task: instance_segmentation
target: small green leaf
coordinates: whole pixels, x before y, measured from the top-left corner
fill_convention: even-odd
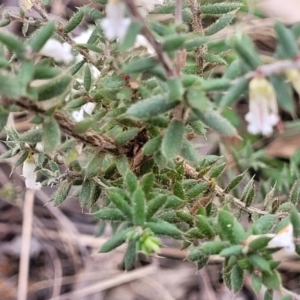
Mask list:
[[[290,191],[289,197],[289,201],[293,203],[295,205],[297,205],[299,201],[300,197],[300,181],[298,180],[296,180],[293,185]]]
[[[164,41],[162,41],[162,47],[164,51],[169,52],[173,52],[178,49],[182,47],[186,40],[186,36],[184,35],[173,34],[171,35],[167,35],[169,36],[165,37]]]
[[[136,190],[138,186],[138,182],[137,178],[133,172],[129,170],[126,173],[125,178],[125,182],[128,190],[132,193]]]
[[[228,3],[226,2],[222,2],[220,3],[206,4],[201,6],[201,13],[209,15],[217,15],[221,14],[221,15],[229,12],[237,10],[245,5],[239,2],[232,2]]]
[[[82,20],[83,20],[84,14],[81,10],[79,10],[74,14],[73,15],[64,28],[64,32],[66,33],[70,33],[72,31],[78,26],[79,26]]]
[[[242,288],[243,282],[243,275],[244,271],[238,265],[234,265],[231,272],[231,284],[232,290],[235,294],[236,293]]]
[[[100,170],[103,159],[103,156],[98,153],[95,153],[91,158],[87,165],[85,169],[85,173],[84,174],[86,178],[92,178],[98,175],[98,174]]]
[[[37,143],[42,141],[43,133],[42,129],[39,129],[35,130],[31,130],[26,132],[21,135],[20,134],[19,140],[23,142],[32,143]]]
[[[116,159],[116,165],[117,169],[120,174],[120,175],[125,176],[126,173],[129,168],[129,165],[127,157],[124,155],[120,156]]]
[[[178,181],[175,181],[174,185],[173,186],[173,194],[178,197],[184,200],[185,198],[185,193],[182,183]]]
[[[6,124],[8,119],[9,113],[9,111],[8,111],[1,106],[0,107],[0,132],[2,131]],[[1,91],[1,87],[0,85],[0,89]]]
[[[246,200],[251,190],[251,188],[252,190],[254,186],[254,182],[252,177],[251,179],[246,185],[243,190],[242,194],[241,199],[242,202],[246,202]]]
[[[197,226],[198,229],[204,237],[209,238],[211,238],[216,235],[215,234],[214,230],[210,224],[209,223],[207,217],[206,217],[202,215],[198,215]]]
[[[272,228],[276,225],[277,219],[278,218],[274,215],[269,214],[269,215],[262,216],[262,217],[257,220],[254,224],[255,229],[261,234],[266,234],[272,232]]]
[[[277,34],[277,37],[280,45],[283,49],[286,56],[286,58],[289,58],[294,59],[298,52],[298,50],[297,40],[291,31],[285,27],[282,23],[278,22],[277,21],[274,28]]]
[[[186,191],[186,195],[187,199],[190,199],[198,197],[200,194],[204,194],[209,188],[210,184],[205,182],[201,182],[195,185],[190,189]]]
[[[61,182],[58,188],[52,195],[50,201],[53,201],[55,206],[62,204],[63,202],[67,197],[72,186],[72,182],[67,181],[69,180],[65,180]]]
[[[114,234],[114,236],[104,243],[99,251],[101,253],[106,253],[111,251],[124,243],[126,239],[126,235],[132,230],[132,227],[128,228],[126,228],[121,230]]]
[[[26,50],[25,46],[23,42],[12,35],[8,35],[1,32],[0,35],[0,43],[4,44],[8,49],[16,53],[17,58],[21,59],[24,57]]]
[[[176,211],[176,216],[181,220],[186,223],[191,227],[195,226],[194,225],[194,219],[192,215],[188,212],[185,210],[180,210]]]
[[[237,83],[230,87],[221,99],[219,105],[220,108],[224,108],[229,106],[231,105],[240,99],[241,95],[247,90],[249,83],[247,79],[242,79],[237,82]]]
[[[123,196],[114,192],[109,192],[108,196],[112,202],[125,216],[131,220],[132,218],[132,209],[125,199],[124,200]]]
[[[235,245],[230,247],[229,247],[223,250],[218,254],[221,256],[228,257],[233,256],[237,256],[241,254],[242,253],[243,245]]]
[[[81,98],[82,97],[78,98],[72,100],[68,102],[67,103],[65,107],[65,108],[69,110],[70,109],[74,109],[79,108],[85,104],[86,104],[86,100],[83,97]]]
[[[94,118],[90,117],[86,117],[85,119],[75,124],[74,128],[74,132],[78,134],[83,134],[89,130],[95,122]]]
[[[168,196],[166,206],[165,204],[165,208],[174,208],[174,209],[182,206],[185,202],[181,199],[180,198],[175,196],[176,195],[170,195],[172,196]]]
[[[226,165],[226,163],[224,163],[220,165],[212,168],[211,172],[211,176],[209,177],[213,178],[217,178],[222,174],[225,169]]]
[[[193,111],[196,115],[203,123],[222,134],[230,136],[236,136],[237,134],[236,128],[226,119],[222,116],[215,110],[211,109],[208,110],[204,112],[200,112],[199,110],[193,110]]]
[[[79,62],[72,66],[70,70],[71,74],[71,75],[75,75],[82,67],[85,63],[85,60],[83,60]]]
[[[10,98],[8,99],[17,99],[23,95],[24,89],[16,76],[13,76],[5,72],[1,72],[0,75],[0,95],[4,95],[5,96]],[[1,32],[0,35],[1,37]],[[1,43],[1,39],[0,41]]]
[[[251,251],[255,252],[264,248],[268,245],[269,241],[274,237],[263,236],[260,236],[249,243],[249,247],[251,250]]]
[[[287,295],[283,297],[279,300],[293,300],[292,296],[291,295]]]
[[[181,101],[184,93],[184,89],[180,78],[172,78],[174,79],[170,79],[167,81],[168,89],[168,101],[172,102],[175,101]]]
[[[29,38],[27,42],[30,47],[36,52],[39,52],[50,38],[53,34],[55,29],[55,22],[51,21],[52,22],[49,22],[45,25],[39,29]]]
[[[132,197],[133,201],[133,222],[135,226],[143,226],[145,222],[146,206],[145,200],[145,196],[141,188],[139,186],[134,192]]]
[[[126,220],[125,216],[121,213],[119,209],[111,208],[104,208],[100,209],[93,214],[96,218],[104,220],[119,221],[124,221]]]
[[[199,37],[199,34],[196,35],[192,34],[191,36],[190,34],[190,39],[185,42],[184,46],[187,51],[190,51],[195,50],[195,49],[204,45],[208,42],[208,38],[206,37]]]
[[[209,241],[211,242],[206,242],[201,246],[201,250],[202,250],[204,254],[209,255],[216,255],[220,253],[221,251],[230,246],[230,244],[229,242],[219,241]]]
[[[154,182],[154,175],[151,171],[151,173],[148,173],[143,176],[140,182],[141,184],[142,190],[147,198],[152,189]]]
[[[261,63],[261,61],[258,55],[256,50],[253,45],[253,44],[249,37],[243,36],[242,39],[234,38],[233,41],[233,46],[236,51],[238,54],[251,70],[256,69]]]
[[[60,70],[58,68],[45,66],[36,66],[34,70],[33,79],[50,79],[55,77],[59,75],[60,74]]]
[[[180,230],[175,226],[167,222],[156,222],[158,223],[151,222],[147,222],[146,225],[153,233],[160,235],[166,235],[172,237],[176,239],[180,239],[182,238],[182,234]]]
[[[269,272],[271,271],[269,262],[263,257],[261,255],[257,254],[252,254],[248,256],[248,258],[251,264],[255,267],[265,272]]]
[[[275,270],[271,271],[273,272],[267,273],[264,272],[262,278],[262,283],[269,289],[280,290],[281,288],[281,279],[279,273]]]
[[[146,58],[141,58],[133,60],[132,60],[128,63],[123,65],[122,70],[125,73],[138,73],[148,71],[154,67],[156,66],[156,62],[154,58],[152,57],[148,57]]]
[[[293,91],[291,85],[287,84],[286,83],[286,79],[282,76],[270,76],[270,80],[276,92],[277,100],[280,107],[289,113],[293,116],[295,115],[295,104],[293,95]]]
[[[205,255],[199,248],[195,248],[191,250],[188,255],[188,259],[192,261],[196,262],[197,266],[198,270],[199,269],[203,268],[206,264],[209,258],[209,256]]]
[[[136,241],[132,240],[133,241],[129,241],[128,244],[124,259],[124,262],[125,270],[129,270],[133,268],[136,259],[137,253],[137,248]]]
[[[227,65],[227,63],[225,59],[219,55],[212,54],[208,53],[206,53],[203,55],[203,59],[207,62],[211,64],[218,64]]]
[[[241,224],[227,211],[223,209],[219,211],[218,218],[218,222],[220,230],[223,236],[227,239],[233,244],[240,244],[245,238],[245,232]]]
[[[210,91],[221,90],[225,89],[226,90],[231,86],[231,82],[229,79],[225,78],[215,78],[217,79],[213,79],[201,80],[201,88],[202,90],[207,92]]]
[[[262,278],[254,273],[251,276],[252,282],[252,286],[253,290],[257,293],[259,293],[262,287]]]
[[[182,142],[182,144],[180,154],[182,157],[188,161],[193,162],[197,162],[198,158],[198,155],[196,151],[194,146],[187,138],[183,137]]]
[[[82,208],[88,204],[91,192],[91,181],[89,180],[85,180],[82,185],[81,191],[80,194],[80,204]]]
[[[209,26],[206,30],[206,36],[209,36],[214,34],[221,30],[231,23],[234,17],[234,14],[230,13],[228,13],[223,15],[216,21],[216,22]]]
[[[13,166],[13,170],[14,170],[26,160],[29,154],[28,150],[27,152],[26,150],[19,158]]]
[[[157,136],[147,141],[145,145],[143,147],[143,151],[145,155],[151,155],[155,152],[158,151],[161,145],[162,140],[162,136]]]
[[[140,33],[142,26],[140,22],[131,22],[131,23],[128,29],[127,30],[125,37],[122,41],[121,45],[120,46],[120,51],[124,52],[128,50],[134,46],[136,39],[137,35]]]
[[[35,88],[33,88],[36,92],[38,96],[38,101],[43,101],[51,99],[57,97],[61,95],[68,89],[72,79],[70,76],[64,75],[59,77],[58,77],[45,84],[39,86]]]
[[[45,151],[50,153],[54,151],[58,146],[61,142],[61,132],[58,124],[54,117],[49,117],[44,121],[43,126],[43,140]]]
[[[169,102],[167,101],[168,97],[167,95],[157,95],[138,102],[134,104],[127,110],[127,114],[130,115],[135,116],[133,117],[144,119],[148,118],[153,117],[166,112],[170,110],[176,106],[180,102]]]
[[[84,70],[84,74],[83,83],[84,87],[87,92],[90,91],[92,83],[92,76],[89,64],[86,64]]]
[[[293,226],[294,234],[297,238],[298,237],[300,236],[300,220],[298,211],[296,207],[292,207],[291,213],[290,216],[290,220]]]
[[[161,147],[162,153],[167,159],[172,159],[176,157],[179,154],[182,142],[182,140],[184,132],[184,124],[181,122],[177,120],[173,119],[170,124],[165,133],[163,138]]]
[[[246,173],[246,170],[244,173],[240,174],[229,183],[228,186],[224,189],[224,193],[227,193],[234,189],[242,180],[244,177]]]
[[[149,220],[161,209],[163,208],[167,200],[168,199],[166,195],[158,195],[149,201],[147,207],[146,219]]]
[[[267,291],[265,292],[263,300],[273,300],[273,290],[267,289],[269,290],[265,290]]]
[[[131,128],[127,130],[123,132],[122,132],[116,136],[115,141],[115,142],[117,146],[121,146],[126,144],[130,141],[136,136],[139,131],[139,129],[137,128]]]

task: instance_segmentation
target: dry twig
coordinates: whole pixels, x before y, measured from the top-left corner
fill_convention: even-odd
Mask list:
[[[29,268],[30,254],[30,250],[32,231],[33,211],[34,197],[34,193],[32,189],[27,189],[24,200],[23,211],[22,239],[21,253],[20,260],[19,270],[18,293],[18,300],[27,300],[28,282]]]

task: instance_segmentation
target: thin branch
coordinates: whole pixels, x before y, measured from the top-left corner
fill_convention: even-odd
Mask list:
[[[276,61],[273,63],[262,65],[257,68],[257,70],[249,72],[242,76],[237,78],[230,83],[234,85],[238,83],[241,79],[247,79],[249,80],[258,75],[268,76],[281,74],[286,72],[290,70],[300,70],[300,57],[299,59],[297,55],[297,58],[293,60],[286,60]]]
[[[202,18],[200,2],[196,0],[189,0],[192,13],[192,26],[193,32],[198,33],[202,36],[205,36],[202,22]],[[204,63],[203,56],[206,51],[206,46],[202,46],[198,47],[195,52],[196,59],[196,63],[200,70],[200,75],[203,75],[204,69]]]
[[[232,195],[225,193],[223,189],[217,185],[213,187],[216,194],[216,195],[222,199],[229,199],[232,204],[233,204],[240,209],[247,213],[251,214],[266,215],[271,213],[252,206],[246,206],[246,204],[239,199],[232,196]],[[195,179],[202,179],[207,182],[209,182],[209,180],[203,176],[204,177],[199,177],[199,174],[196,169],[191,166],[183,160],[183,165],[186,176]],[[275,215],[279,218],[283,218],[289,215],[285,212],[280,212]]]
[[[124,1],[133,17],[142,25],[142,32],[155,51],[157,56],[158,61],[162,66],[165,70],[168,77],[171,78],[176,78],[178,75],[175,68],[173,63],[170,57],[163,51],[162,46],[155,38],[151,31],[147,25],[144,18],[141,16],[135,4],[135,0],[124,0]]]
[[[22,241],[20,261],[19,275],[18,284],[18,300],[27,300],[28,286],[29,267],[30,255],[30,250],[32,231],[33,212],[34,198],[34,193],[32,189],[27,189],[25,196],[23,207],[23,214],[22,237]]]
[[[176,0],[175,16],[175,24],[181,24],[182,22],[182,15],[183,1],[181,0]]]
[[[128,152],[128,149],[125,147],[117,147],[113,141],[109,138],[98,133],[96,133],[90,130],[83,134],[77,134],[75,131],[75,123],[66,116],[66,115],[59,111],[54,112],[54,116],[60,127],[63,132],[70,136],[74,137],[79,141],[84,143],[98,148],[100,152],[116,154],[116,155]],[[45,110],[39,106],[34,102],[25,97],[15,100],[2,97],[2,102],[5,106],[12,105],[16,105],[36,114],[41,115],[45,115]]]
[[[127,283],[149,276],[153,275],[158,272],[159,268],[155,265],[148,265],[150,266],[140,268],[127,273],[121,274],[106,280],[92,284],[79,290],[61,295],[61,296],[56,298],[52,298],[52,300],[65,300],[70,299],[81,298],[92,295],[116,286]]]
[[[72,46],[76,46],[76,44],[69,35],[64,32],[64,29],[62,25],[58,25],[55,30],[58,35],[66,42],[70,44]],[[33,3],[33,8],[41,17],[44,22],[48,22],[50,19],[48,16],[47,12],[44,9],[38,2],[34,2],[33,0],[32,5]],[[97,68],[97,63],[94,59],[89,53],[88,50],[83,49],[81,48],[77,48],[80,53],[85,59],[86,61],[91,63],[92,64]]]

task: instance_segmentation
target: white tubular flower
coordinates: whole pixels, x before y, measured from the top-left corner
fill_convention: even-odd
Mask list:
[[[135,1],[140,13],[144,16],[145,16],[150,12],[154,10],[155,6],[160,5],[162,5],[164,2],[164,0],[135,0]]]
[[[44,56],[50,57],[54,59],[54,61],[59,62],[69,63],[73,61],[74,57],[72,53],[72,46],[67,43],[62,43],[56,40],[51,38],[46,43],[40,51],[39,53],[43,55]]]
[[[73,117],[76,122],[80,122],[84,120],[84,113],[86,113],[90,115],[93,111],[96,105],[95,103],[85,103],[78,111],[74,111],[72,114]]]
[[[269,81],[265,78],[261,76],[257,76],[250,81],[249,88],[249,111],[245,117],[246,121],[249,123],[248,127],[248,131],[253,134],[257,134],[261,133],[267,136],[273,133],[273,127],[277,124],[279,120],[276,93],[273,87]]]
[[[267,248],[282,248],[288,253],[293,253],[295,250],[295,246],[293,232],[293,228],[292,224],[289,224],[286,226],[280,231],[275,236],[272,240],[270,240],[267,246]]]
[[[118,39],[122,40],[125,36],[131,21],[129,18],[125,18],[126,7],[124,3],[123,3],[119,0],[109,0],[107,5],[106,6],[106,18],[104,18],[101,22],[101,26],[107,39],[111,40]]]
[[[297,70],[290,70],[286,72],[286,75],[288,79],[291,83],[293,87],[299,96],[300,96],[300,72]]]
[[[36,182],[36,175],[35,171],[36,165],[34,158],[32,154],[29,154],[28,158],[27,158],[23,164],[23,174],[21,174],[25,177],[25,181],[26,187],[35,190],[40,190],[41,188],[41,184],[40,182]]]

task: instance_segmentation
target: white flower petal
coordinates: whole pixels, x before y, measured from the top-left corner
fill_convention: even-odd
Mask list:
[[[54,39],[49,39],[40,51],[39,53],[45,56],[53,58],[56,62],[60,62],[71,63],[74,58],[73,54],[72,53],[72,46],[67,43],[62,43]]]
[[[150,44],[146,38],[142,35],[137,35],[136,40],[134,46],[134,48],[142,47],[146,48],[146,49],[148,53],[148,54],[153,55],[155,54],[155,51],[151,44]]]
[[[125,18],[125,14],[126,8],[124,4],[125,3],[119,2],[121,1],[110,0],[106,6],[106,18],[103,19],[100,23],[105,35],[107,39],[111,40],[118,39],[122,40],[125,36],[131,21],[129,18]]]
[[[285,248],[283,249],[287,251],[285,252],[291,253],[295,251],[295,246],[293,234],[293,228],[292,224],[289,224],[281,230],[268,244],[267,248]]]
[[[92,28],[87,29],[89,30],[84,31],[79,35],[73,38],[74,42],[77,44],[87,44],[88,41],[92,34],[94,29]]]
[[[155,6],[160,5],[162,5],[164,2],[164,0],[137,0],[135,1],[140,13],[144,16],[145,16],[150,12],[154,10]]]
[[[35,171],[36,165],[34,159],[35,158],[31,155],[30,155],[23,164],[23,174],[22,174],[25,178],[25,184],[27,188],[31,188],[32,189],[37,190],[41,189],[42,186],[40,182],[36,182],[36,175]]]
[[[273,131],[273,127],[277,124],[279,120],[277,103],[275,90],[271,84],[263,77],[257,77],[252,79],[249,85],[249,93],[250,97],[249,102],[249,111],[245,117],[246,121],[249,123],[248,127],[248,131],[253,134],[257,134],[261,133],[267,136],[271,135]]]
[[[84,113],[91,115],[96,105],[95,103],[87,103],[83,105],[79,110],[75,111],[72,112],[72,117],[74,118],[75,122],[80,122],[84,120]]]

